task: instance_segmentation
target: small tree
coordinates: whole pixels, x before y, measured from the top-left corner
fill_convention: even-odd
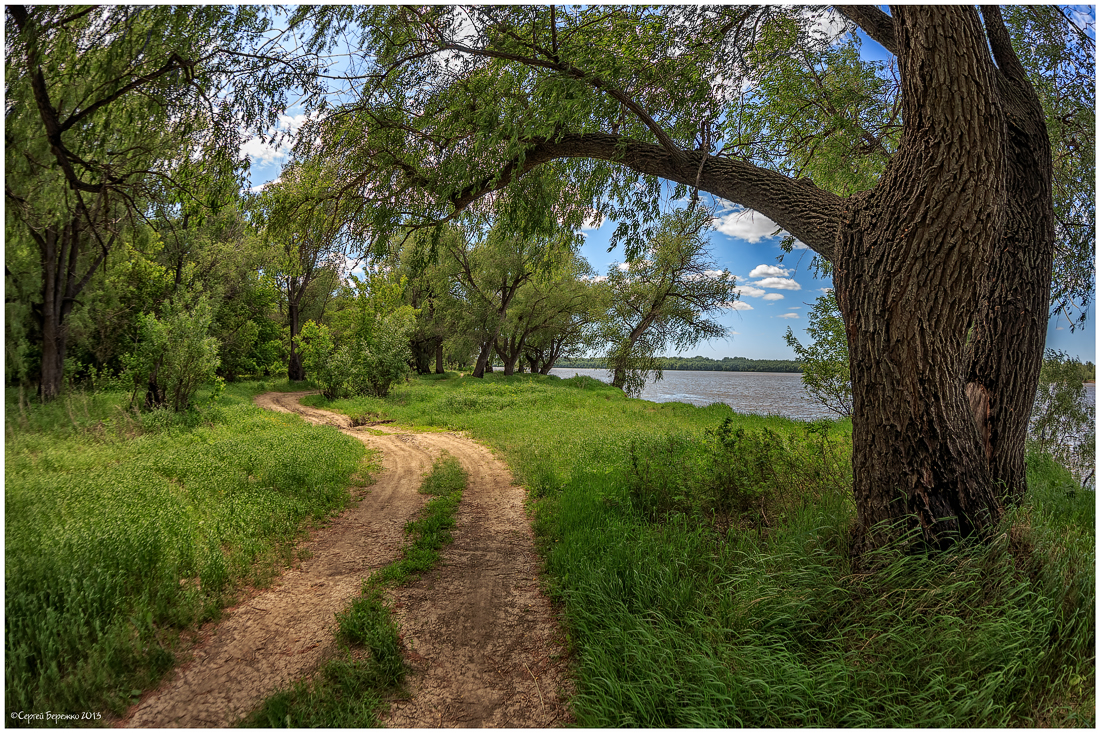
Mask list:
[[[1071,471],[1086,484],[1095,474],[1095,418],[1092,410],[1085,401],[1085,391],[1082,378],[1083,367],[1079,360],[1057,350],[1047,350],[1041,371],[1028,436],[1031,450],[1048,454]]]
[[[161,317],[148,313],[140,315],[137,347],[124,360],[127,371],[134,380],[133,400],[141,389],[146,389],[144,404],[147,408],[171,407],[177,412],[186,411],[200,385],[215,379],[220,360],[218,354],[220,345],[217,339],[208,335],[213,316],[212,308],[205,297],[200,297],[192,307],[178,301],[169,303]]]
[[[608,347],[605,363],[613,372],[613,385],[636,397],[642,390],[648,375],[663,376],[657,354],[670,346],[680,351],[693,347],[700,339],[726,336],[726,329],[706,316],[729,304],[736,297],[734,277],[727,271],[718,271],[707,250],[707,240],[700,234],[710,221],[709,213],[685,208],[664,216],[643,258],[609,270],[606,282],[611,292],[605,330]]]
[[[412,353],[409,347],[409,336],[415,330],[417,310],[401,304],[405,281],[394,282],[389,272],[367,272],[362,280],[350,276],[351,307],[343,310],[338,338],[324,325],[311,320],[301,330],[301,347],[302,361],[309,381],[331,399],[364,394],[385,398],[394,383],[403,380],[411,370]]]
[[[802,367],[802,382],[809,395],[828,409],[845,417],[851,417],[853,406],[847,342],[843,319],[834,292],[831,290],[817,299],[808,316],[809,324],[806,330],[814,342],[804,347],[788,327],[785,338],[787,345],[791,347]]]

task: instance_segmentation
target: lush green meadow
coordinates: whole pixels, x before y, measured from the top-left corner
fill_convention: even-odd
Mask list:
[[[501,453],[534,500],[549,589],[561,605],[574,656],[578,686],[573,708],[582,726],[890,726],[923,727],[1090,725],[1095,721],[1095,659],[1094,496],[1074,490],[1073,478],[1051,461],[1033,456],[1029,464],[1031,491],[1025,505],[1009,513],[995,541],[985,546],[962,545],[939,557],[894,547],[867,561],[874,571],[855,572],[848,557],[848,530],[854,514],[850,499],[850,427],[845,423],[806,425],[782,419],[737,415],[724,406],[697,407],[632,400],[593,379],[493,375],[477,380],[450,375],[418,379],[384,399],[310,400],[359,418],[466,430]]]
[[[186,413],[155,412],[140,414],[127,410],[128,395],[117,393],[75,393],[48,405],[27,404],[9,389],[6,405],[5,484],[5,610],[6,712],[120,712],[172,665],[180,631],[217,615],[243,584],[263,584],[294,556],[294,543],[303,529],[347,505],[350,481],[361,485],[367,479],[363,445],[331,428],[312,427],[292,416],[262,411],[251,404],[251,396],[272,385],[231,385],[216,402]]]

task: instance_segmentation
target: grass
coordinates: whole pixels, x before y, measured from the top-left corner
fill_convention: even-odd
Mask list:
[[[855,574],[848,560],[848,534],[853,515],[850,493],[850,423],[805,426],[784,419],[737,415],[724,406],[697,407],[632,400],[593,379],[490,375],[484,381],[454,377],[415,381],[382,400],[313,401],[356,417],[397,420],[409,425],[464,430],[502,454],[537,503],[537,529],[552,594],[562,605],[576,662],[577,692],[572,702],[578,724],[588,727],[804,726],[851,727],[1093,726],[1095,719],[1095,540],[1093,495],[1072,490],[1072,477],[1048,459],[1031,457],[1026,504],[1009,512],[991,544],[961,544],[948,553],[923,556],[884,550],[873,574]]]
[[[343,646],[339,656],[325,663],[311,679],[302,680],[270,697],[241,723],[244,727],[286,728],[350,728],[381,727],[379,715],[384,710],[387,698],[401,693],[406,672],[398,629],[385,598],[385,589],[399,586],[432,569],[440,560],[439,551],[453,540],[450,531],[455,526],[455,514],[467,482],[467,474],[455,458],[445,453],[438,458],[425,476],[419,491],[434,497],[423,507],[417,519],[406,524],[405,532],[409,540],[403,548],[401,558],[376,571],[364,581],[362,595],[354,599],[346,610],[337,614],[338,640]]]
[[[32,405],[9,391],[6,402],[5,487],[5,673],[7,713],[94,711],[119,714],[173,665],[181,631],[216,617],[243,584],[262,585],[293,558],[295,541],[303,530],[348,505],[349,483],[364,484],[363,445],[333,429],[311,427],[293,416],[264,412],[250,404],[260,385],[231,385],[217,402],[180,416],[170,412],[134,413],[125,394],[73,394],[46,405]]]

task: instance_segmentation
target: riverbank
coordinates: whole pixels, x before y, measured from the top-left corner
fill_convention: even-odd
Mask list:
[[[850,521],[850,430],[845,423],[806,423],[737,414],[723,404],[706,407],[632,400],[594,379],[491,375],[482,381],[448,375],[417,380],[385,398],[323,403],[362,421],[393,419],[402,423],[467,431],[504,457],[534,503],[548,586],[562,608],[572,641],[578,688],[572,705],[580,726],[925,727],[1091,725],[1094,720],[1094,507],[1058,467],[1038,457],[1029,461],[1030,494],[1024,506],[1009,513],[998,540],[988,546],[961,546],[946,557],[887,556],[874,576],[853,575],[846,556]]]

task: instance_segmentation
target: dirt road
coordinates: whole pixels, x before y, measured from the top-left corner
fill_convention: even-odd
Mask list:
[[[196,648],[191,659],[131,710],[123,724],[129,727],[215,727],[233,725],[271,693],[307,675],[334,651],[335,615],[359,592],[360,582],[371,571],[397,558],[404,540],[403,527],[427,501],[417,490],[432,461],[444,450],[456,456],[470,477],[458,514],[453,544],[444,549],[442,566],[420,580],[391,594],[410,667],[410,699],[394,701],[386,724],[392,727],[554,727],[571,722],[563,700],[568,684],[560,634],[549,603],[538,587],[539,560],[533,549],[533,535],[523,507],[524,491],[513,484],[507,467],[483,447],[455,433],[415,433],[378,425],[384,436],[353,428],[346,417],[297,404],[306,393],[270,393],[257,397],[255,403],[267,409],[296,413],[311,423],[333,425],[381,452],[383,469],[365,499],[321,529],[304,545],[311,557],[281,576],[274,586],[229,610],[210,636]]]

